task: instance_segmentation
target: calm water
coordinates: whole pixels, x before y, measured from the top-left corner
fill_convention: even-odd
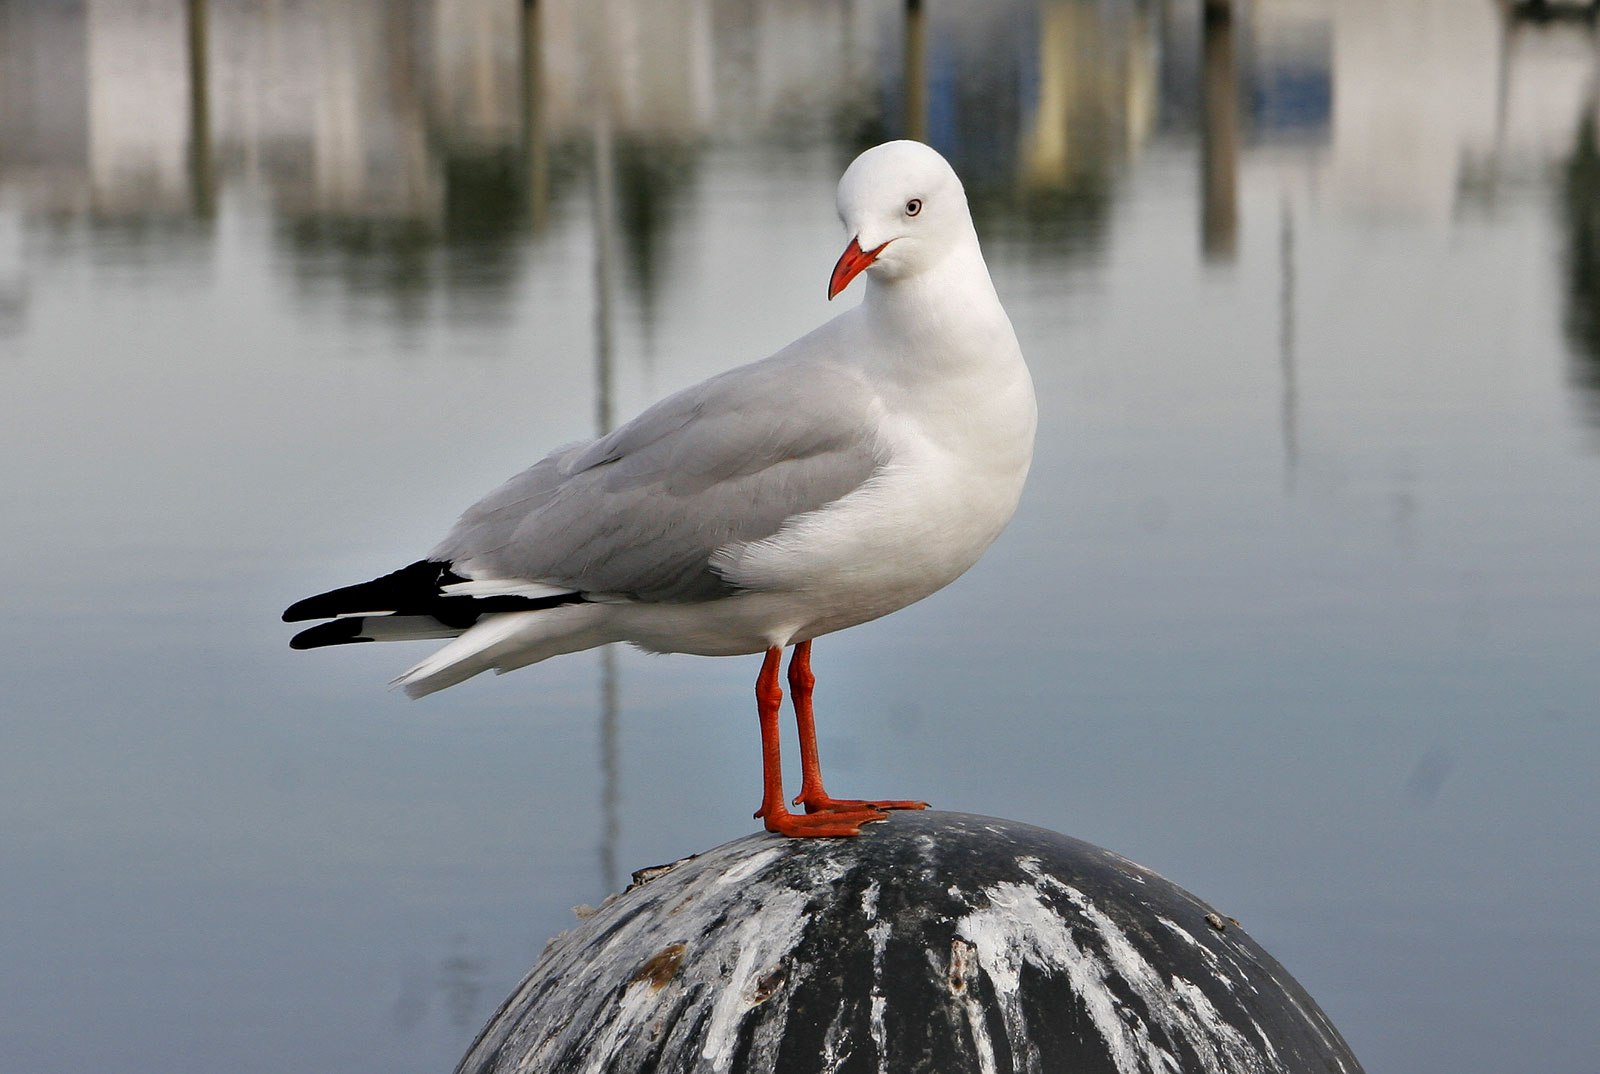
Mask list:
[[[831,204],[837,174],[861,146],[920,132],[966,176],[995,275],[1036,375],[1043,417],[1035,471],[1018,519],[981,565],[934,600],[817,645],[822,748],[835,791],[904,796],[1046,825],[1126,852],[1235,915],[1317,996],[1370,1071],[1594,1070],[1600,822],[1600,157],[1597,40],[1586,22],[1510,22],[1492,0],[1258,0],[1231,30],[1204,34],[1189,3],[928,4],[929,22],[906,26],[893,3],[548,3],[525,25],[514,2],[120,4],[83,1],[0,7],[0,542],[10,567],[0,623],[5,748],[0,753],[0,1062],[27,1071],[445,1071],[576,904],[597,902],[629,872],[747,833],[758,794],[753,660],[584,653],[412,704],[383,685],[426,649],[379,645],[292,654],[277,612],[294,598],[389,569],[425,551],[470,500],[541,454],[720,368],[767,354],[830,315],[823,284],[843,242]]]

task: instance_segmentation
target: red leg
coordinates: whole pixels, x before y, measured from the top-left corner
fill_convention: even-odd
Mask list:
[[[812,699],[815,677],[810,668],[810,640],[796,644],[788,669],[788,676],[799,734],[803,777],[801,791],[793,802],[804,805],[808,814],[865,810],[922,809],[928,807],[925,802],[900,800],[869,801],[833,799],[825,790],[820,770]]]
[[[865,808],[836,811],[813,816],[791,814],[783,800],[780,742],[778,722],[782,698],[779,674],[782,648],[775,647],[767,650],[756,687],[762,743],[763,771],[763,796],[761,806],[754,816],[763,819],[766,830],[792,837],[851,836],[859,834],[861,824],[885,818],[885,814]]]
[[[788,669],[788,678],[799,735],[802,769],[802,785],[799,795],[793,800],[797,804],[807,804],[814,801],[828,798],[822,779],[816,737],[812,697],[816,678],[810,668],[811,641],[807,640],[794,646]]]

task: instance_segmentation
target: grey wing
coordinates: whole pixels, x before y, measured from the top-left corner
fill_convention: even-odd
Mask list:
[[[881,408],[875,393],[852,371],[823,363],[780,364],[771,359],[721,375],[663,400],[605,438],[561,449],[506,483],[469,509],[432,555],[468,577],[527,579],[589,593],[665,602],[711,599],[731,589],[712,567],[712,553],[729,543],[757,541],[775,533],[787,519],[825,506],[861,486],[883,462],[875,426]]]

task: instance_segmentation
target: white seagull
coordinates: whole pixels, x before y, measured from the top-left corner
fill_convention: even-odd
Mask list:
[[[921,802],[836,800],[826,793],[819,770],[811,703],[810,645],[813,638],[878,618],[930,595],[970,568],[1013,516],[1031,460],[1037,410],[1030,375],[986,267],[960,180],[941,154],[915,141],[893,141],[862,152],[839,180],[837,206],[850,240],[829,281],[829,299],[865,272],[865,300],[782,350],[667,397],[606,437],[557,449],[474,504],[428,557],[379,579],[306,598],[284,612],[285,621],[331,618],[296,635],[295,649],[360,641],[454,638],[395,682],[416,698],[489,670],[502,672],[620,640],[650,651],[720,656],[765,653],[756,686],[763,755],[762,817],[767,830],[791,836],[844,836],[895,808],[923,808]],[[801,741],[803,814],[791,813],[784,802],[779,751],[780,661],[786,646],[795,646],[787,671]]]

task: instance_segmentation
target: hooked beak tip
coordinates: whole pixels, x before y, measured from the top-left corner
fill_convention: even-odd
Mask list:
[[[833,269],[828,288],[828,297],[830,301],[845,288],[854,277],[871,265],[888,243],[881,244],[869,251],[863,251],[857,237],[853,237]]]

